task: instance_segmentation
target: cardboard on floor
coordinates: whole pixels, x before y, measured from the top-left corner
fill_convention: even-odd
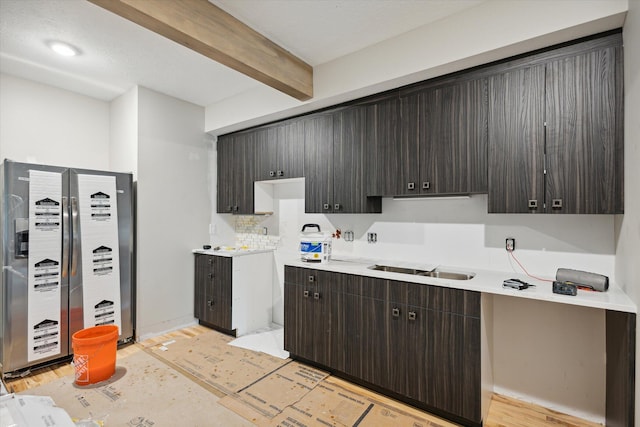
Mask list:
[[[276,370],[290,361],[281,359],[267,354],[228,345],[232,338],[212,330],[192,338],[179,338],[170,343],[166,343],[149,347],[148,350],[155,356],[168,363],[179,371],[197,379],[208,386],[226,395],[239,391],[266,375]]]
[[[211,330],[194,337],[179,337],[166,342],[147,345],[131,355],[117,359],[116,373],[109,381],[86,387],[77,387],[72,374],[24,393],[50,396],[74,418],[105,421],[105,426],[120,425],[139,427],[184,425],[189,426],[242,426],[249,425],[295,427],[328,426],[377,426],[445,427],[453,425],[428,414],[331,376],[326,372],[289,359],[283,360],[267,354],[228,345],[232,338]]]
[[[279,359],[264,353],[228,346],[231,338],[213,331],[192,338],[179,339],[169,344],[150,347],[154,355],[165,360],[182,372],[225,394],[219,403],[242,416],[253,423],[265,426],[295,426],[299,427],[320,425],[343,426],[383,426],[441,427],[454,425],[429,414],[413,409],[391,399],[332,377],[326,372],[295,361]]]
[[[144,351],[139,351],[117,361],[116,373],[108,380],[91,386],[79,387],[74,384],[74,376],[70,375],[22,393],[29,395],[51,396],[58,407],[63,408],[74,419],[90,419],[103,422],[105,426],[157,427],[162,426],[252,426],[251,422],[217,404],[219,398]]]

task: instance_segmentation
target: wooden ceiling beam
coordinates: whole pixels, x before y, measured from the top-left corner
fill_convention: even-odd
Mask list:
[[[313,98],[313,68],[309,65],[216,6],[205,0],[87,0],[99,6],[235,70],[302,101]]]

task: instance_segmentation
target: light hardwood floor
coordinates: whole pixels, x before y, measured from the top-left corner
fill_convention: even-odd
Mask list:
[[[541,426],[592,427],[601,426],[601,425],[564,414],[539,406],[500,395],[494,393],[488,416],[484,423],[485,427],[536,427]],[[26,377],[5,380],[8,391],[17,393],[31,389],[68,375],[73,375],[74,369],[68,362],[39,369]],[[118,357],[120,358],[177,337],[194,337],[211,329],[198,325],[155,337],[140,343],[131,344],[118,349]],[[415,408],[410,408],[410,411],[415,411]],[[398,406],[404,405],[398,402]]]

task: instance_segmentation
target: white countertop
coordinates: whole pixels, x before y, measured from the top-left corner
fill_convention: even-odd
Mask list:
[[[551,283],[534,279],[522,274],[440,265],[442,266],[369,259],[344,257],[337,257],[324,264],[303,262],[298,259],[285,262],[285,265],[372,277],[475,291],[492,294],[502,295],[603,309],[625,312],[637,313],[637,306],[617,284],[610,283],[609,288],[606,292],[579,290],[576,296],[561,295],[553,293]],[[431,270],[437,267],[458,272],[474,272],[476,276],[468,280],[453,280],[374,270],[367,268],[375,264]],[[502,284],[504,279],[517,278],[536,286],[523,290],[503,288]]]
[[[257,249],[253,248],[233,247],[219,247],[219,249],[194,249],[191,251],[195,254],[200,254],[218,256],[229,257],[233,257],[249,255],[260,253],[268,253],[273,252],[273,249]]]

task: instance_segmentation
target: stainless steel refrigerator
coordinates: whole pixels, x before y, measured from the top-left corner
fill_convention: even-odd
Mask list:
[[[117,324],[120,328],[119,343],[132,341],[134,336],[134,247],[133,234],[134,208],[132,175],[128,174],[22,163],[6,160],[0,166],[2,244],[0,255],[2,271],[2,291],[0,295],[0,358],[3,377],[15,376],[36,367],[49,364],[72,355],[72,334],[79,330],[101,324]]]

